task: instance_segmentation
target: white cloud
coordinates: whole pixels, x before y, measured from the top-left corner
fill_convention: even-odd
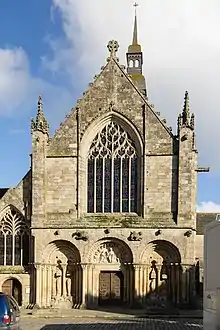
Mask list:
[[[200,165],[210,165],[212,170],[220,170],[220,152],[216,152],[218,148],[218,135],[220,119],[219,103],[220,57],[220,40],[217,32],[220,28],[220,21],[218,15],[220,8],[220,2],[216,0],[187,0],[183,1],[169,0],[140,0],[138,12],[139,38],[144,50],[144,69],[148,84],[150,100],[176,131],[176,120],[178,112],[181,111],[185,89],[189,90],[192,109],[196,114],[197,134],[198,147],[200,152]],[[121,63],[125,62],[125,53],[131,40],[133,19],[133,0],[113,0],[109,1],[97,0],[85,0],[81,1],[69,0],[53,0],[54,9],[60,12],[62,19],[65,38],[62,43],[53,41],[53,45],[55,57],[50,62],[50,66],[55,70],[61,70],[67,73],[74,84],[79,84],[78,76],[83,77],[83,84],[88,83],[97,72],[107,56],[106,43],[113,38],[118,39],[120,46],[119,54]]]
[[[39,94],[43,95],[45,113],[48,118],[53,132],[55,124],[56,126],[67,111],[71,109],[72,105],[72,96],[66,89],[61,86],[54,85],[47,81],[35,76],[31,75],[28,56],[22,48],[4,49],[0,49],[0,116],[9,116],[23,112],[36,113],[37,102],[37,98]],[[20,132],[21,128],[12,129],[13,134]],[[53,96],[59,94],[59,98]]]
[[[24,101],[28,91],[30,87],[29,83],[30,79],[29,72],[29,66],[28,59],[25,52],[20,48],[16,48],[12,49],[0,49],[0,114],[10,115],[12,110],[18,107]]]
[[[197,205],[197,212],[202,212],[207,213],[211,212],[212,213],[217,213],[219,212],[220,214],[220,204],[216,204],[215,202],[209,201],[205,201],[207,202],[202,202]]]

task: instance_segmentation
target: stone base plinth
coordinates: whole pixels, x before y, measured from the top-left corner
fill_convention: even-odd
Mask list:
[[[55,297],[51,302],[51,308],[60,309],[72,309],[73,307],[72,297]]]

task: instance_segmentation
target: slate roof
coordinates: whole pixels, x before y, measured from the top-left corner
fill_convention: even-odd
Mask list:
[[[202,235],[204,234],[205,226],[209,223],[215,220],[218,213],[197,213],[196,217],[196,221],[197,235]]]
[[[2,198],[9,188],[0,188],[0,200]]]

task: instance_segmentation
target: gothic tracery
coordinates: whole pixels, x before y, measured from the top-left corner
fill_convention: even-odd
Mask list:
[[[96,136],[91,145],[88,156],[88,212],[92,213],[117,212],[137,212],[137,153],[134,143],[128,133],[118,124],[114,122],[109,122]]]
[[[0,265],[23,265],[28,264],[29,260],[29,254],[28,256],[29,248],[29,228],[22,214],[13,207],[9,205],[4,211],[3,215],[0,220]]]

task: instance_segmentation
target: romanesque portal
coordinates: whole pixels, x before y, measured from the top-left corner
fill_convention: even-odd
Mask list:
[[[59,240],[50,243],[44,253],[45,256],[43,262],[37,266],[37,291],[36,302],[40,307],[69,308],[79,308],[83,306],[111,305],[115,306],[117,304],[131,306],[138,303],[142,305],[157,307],[163,307],[185,303],[189,301],[189,293],[186,289],[192,279],[190,273],[190,269],[186,270],[181,263],[181,258],[178,250],[174,245],[169,242],[160,240],[153,241],[144,248],[143,252],[140,256],[140,260],[138,264],[134,263],[132,251],[126,243],[120,240],[113,238],[99,240],[95,243],[90,250],[86,264],[81,261],[80,253],[71,242]]]

